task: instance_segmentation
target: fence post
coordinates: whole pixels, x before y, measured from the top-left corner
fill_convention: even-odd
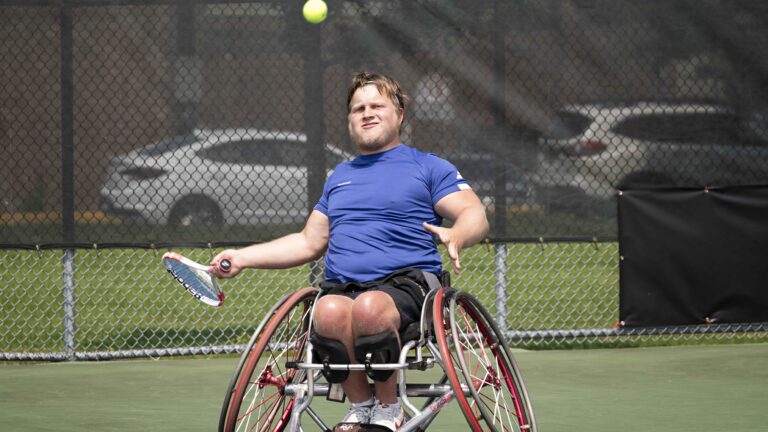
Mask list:
[[[495,280],[496,302],[496,321],[502,334],[507,334],[507,317],[506,270],[506,262],[507,252],[506,243],[496,243],[495,250],[495,258],[494,256],[495,268],[494,272]]]
[[[73,47],[72,10],[71,6],[65,5],[60,8],[60,77],[61,131],[61,163],[62,167],[61,182],[62,216],[62,238],[64,243],[73,243],[76,237],[74,215],[75,211],[74,188],[74,113]]]
[[[321,196],[327,173],[325,146],[325,117],[323,100],[324,88],[324,68],[321,56],[322,46],[322,26],[310,24],[299,18],[295,18],[306,39],[301,45],[301,53],[303,57],[304,103],[304,127],[308,146],[305,158],[301,163],[307,167],[307,210],[310,214]]]
[[[76,238],[74,191],[74,117],[73,42],[73,29],[72,6],[67,2],[63,2],[59,10],[60,42],[61,129],[62,169],[62,239],[65,244],[74,242]],[[75,343],[74,280],[74,249],[65,248],[62,257],[63,270],[64,348],[68,360],[75,360]]]
[[[507,86],[506,65],[507,61],[503,34],[505,26],[502,19],[501,8],[503,0],[496,0],[493,4],[494,16],[489,34],[494,46],[492,57],[493,85],[493,96],[490,101],[494,127],[492,137],[493,149],[495,157],[493,169],[495,169],[494,198],[495,213],[494,228],[494,237],[501,239],[506,238],[507,228],[507,156],[508,152],[506,139],[507,111],[506,100]],[[506,259],[507,251],[505,242],[500,242],[495,244],[495,273],[496,309],[496,321],[502,334],[506,334],[507,329],[506,298]]]
[[[75,360],[76,343],[75,296],[74,257],[75,253],[75,249],[64,249],[62,261],[63,269],[63,326],[64,348],[67,360]]]
[[[196,4],[184,2],[176,6],[175,24],[176,28],[176,53],[178,57],[175,64],[174,76],[176,104],[176,132],[180,135],[190,134],[198,125],[199,107],[203,91],[203,72],[202,61],[196,50]]]

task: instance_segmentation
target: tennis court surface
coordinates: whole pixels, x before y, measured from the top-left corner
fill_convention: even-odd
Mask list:
[[[767,430],[768,417],[768,344],[746,344],[559,351],[519,351],[515,353],[522,369],[533,401],[540,430],[544,432],[589,431],[705,431],[726,430],[731,432]],[[237,359],[231,358],[142,360],[94,362],[22,364],[0,363],[0,431],[211,431],[216,429],[222,397]],[[429,430],[442,431],[462,431],[467,429],[457,407],[453,405],[439,415]],[[318,399],[328,416],[341,415],[344,406]],[[307,418],[304,423],[306,431],[316,430]]]

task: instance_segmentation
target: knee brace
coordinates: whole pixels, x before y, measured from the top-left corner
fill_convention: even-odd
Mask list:
[[[329,363],[349,364],[350,360],[346,349],[341,341],[324,337],[315,333],[311,336],[313,359],[314,362],[323,364],[322,374],[329,383],[340,383],[346,380],[349,374],[349,370],[330,370]]]
[[[358,337],[355,340],[355,356],[358,361],[365,365],[367,375],[372,379],[376,381],[386,381],[392,374],[395,370],[373,370],[371,366],[375,364],[390,363],[397,363],[399,359],[400,348],[396,333],[391,331],[386,331],[378,334]]]

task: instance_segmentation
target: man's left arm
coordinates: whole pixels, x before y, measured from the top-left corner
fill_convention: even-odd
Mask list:
[[[445,196],[436,203],[435,209],[441,217],[453,221],[453,225],[449,228],[435,226],[427,223],[423,223],[424,228],[436,235],[442,244],[446,246],[454,268],[458,272],[461,268],[459,256],[462,249],[470,246],[482,240],[488,231],[489,226],[483,205],[473,190],[465,189]]]

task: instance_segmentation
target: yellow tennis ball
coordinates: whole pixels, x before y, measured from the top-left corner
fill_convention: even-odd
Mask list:
[[[303,7],[303,14],[306,20],[307,21],[313,24],[318,24],[325,20],[327,16],[327,7],[326,3],[322,0],[308,0]]]

